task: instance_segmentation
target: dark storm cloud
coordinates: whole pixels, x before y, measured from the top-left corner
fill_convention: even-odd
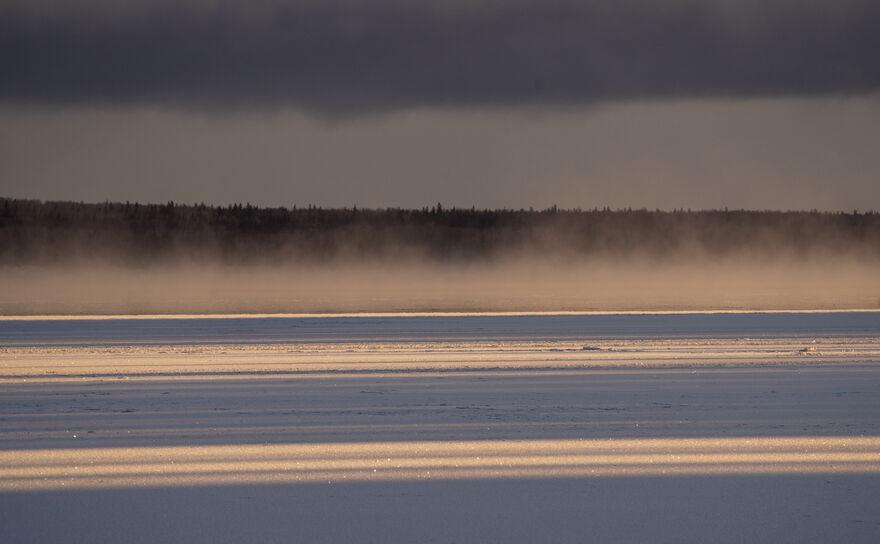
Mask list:
[[[880,88],[880,3],[873,0],[781,1],[571,1],[545,0],[469,2],[388,1],[247,2],[87,1],[80,3],[46,1],[0,2],[0,101],[36,104],[154,104],[190,108],[258,108],[292,106],[319,113],[354,113],[423,106],[574,105],[609,100],[678,97],[739,97],[871,92]]]

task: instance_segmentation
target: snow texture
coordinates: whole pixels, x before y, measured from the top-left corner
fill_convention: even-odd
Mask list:
[[[0,322],[0,539],[4,542],[804,542],[875,542],[880,540],[880,312],[369,316],[226,318],[7,319]]]

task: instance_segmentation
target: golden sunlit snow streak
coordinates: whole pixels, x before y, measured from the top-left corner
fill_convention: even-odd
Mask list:
[[[849,474],[880,474],[880,437],[743,437],[733,438],[402,442],[259,445],[223,445],[188,447],[153,447],[0,451],[0,492],[43,490],[261,484],[320,483],[382,481],[609,477],[616,476],[786,475],[824,473]]]

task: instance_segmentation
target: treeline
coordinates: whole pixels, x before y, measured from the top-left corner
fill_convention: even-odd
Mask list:
[[[317,263],[339,259],[380,260],[411,258],[439,261],[485,261],[508,256],[547,256],[624,259],[635,256],[662,259],[698,254],[713,257],[748,255],[769,258],[780,256],[812,258],[839,255],[880,259],[880,213],[741,211],[668,211],[591,209],[487,210],[435,207],[418,209],[382,209],[262,208],[249,205],[216,206],[167,204],[46,202],[0,198],[0,264],[8,266],[100,262],[133,265],[165,264],[178,261],[215,261],[228,264]]]

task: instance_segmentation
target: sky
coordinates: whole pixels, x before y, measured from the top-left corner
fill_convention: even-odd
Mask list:
[[[0,0],[0,196],[54,200],[235,203],[281,206],[419,207],[441,202],[448,207],[601,207],[880,210],[880,32],[880,4],[872,0],[482,0],[315,0],[311,1],[133,0]]]

